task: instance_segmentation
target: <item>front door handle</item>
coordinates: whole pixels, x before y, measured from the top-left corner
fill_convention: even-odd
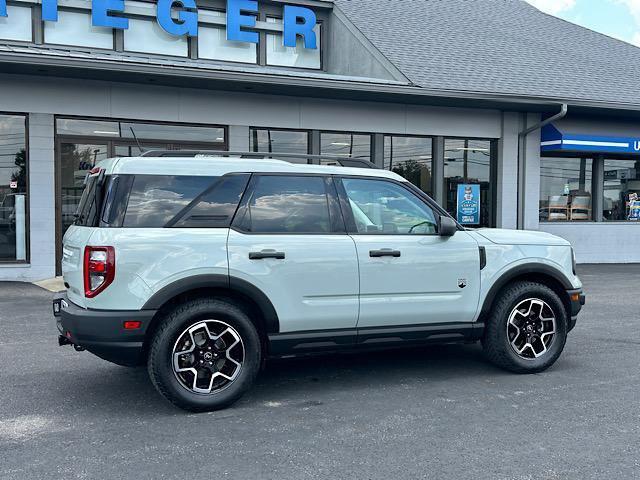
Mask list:
[[[256,260],[271,259],[284,260],[285,258],[285,252],[277,252],[273,250],[264,250],[260,252],[249,252],[249,260]]]
[[[369,253],[371,258],[392,257],[396,258],[401,257],[401,253],[399,250],[387,249],[383,249],[379,250],[371,250]]]

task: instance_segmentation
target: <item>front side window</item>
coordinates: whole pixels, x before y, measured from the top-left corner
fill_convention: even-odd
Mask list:
[[[593,160],[584,158],[560,158],[542,157],[540,165],[540,182],[539,217],[541,222],[548,221],[589,221],[593,219],[592,212],[592,172]]]
[[[17,115],[0,115],[0,262],[7,261],[25,261],[27,257],[27,163],[26,140],[26,117]]]
[[[640,160],[614,160],[604,159],[604,186],[603,219],[609,221],[636,221],[640,220]]]
[[[431,235],[437,233],[437,225],[436,216],[431,208],[415,195],[403,187],[389,181],[379,180],[345,178],[342,181],[347,194],[355,222],[357,233],[361,234],[382,235]]]
[[[253,192],[248,202],[242,218],[239,223],[242,230],[255,233],[289,233],[293,234],[308,233],[330,233],[331,227],[328,198],[324,178],[307,176],[259,176],[256,180]]]

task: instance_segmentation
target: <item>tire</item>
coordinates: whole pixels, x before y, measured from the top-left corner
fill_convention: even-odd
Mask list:
[[[219,410],[233,404],[250,388],[260,369],[262,355],[260,338],[253,323],[241,308],[229,300],[213,298],[200,298],[182,304],[162,318],[150,345],[147,369],[152,382],[160,394],[175,405],[185,410],[196,412]],[[180,355],[192,346],[193,351]],[[208,386],[210,392],[204,392]],[[222,346],[229,348],[223,351]]]
[[[547,286],[535,282],[519,281],[504,288],[496,299],[486,323],[482,343],[487,359],[497,366],[516,373],[537,373],[545,370],[554,364],[562,352],[566,341],[568,325],[567,313],[561,300],[556,293]],[[554,322],[550,321],[551,313],[554,317]],[[545,320],[536,321],[536,316]],[[523,349],[520,355],[517,350]],[[549,334],[554,329],[555,333]]]

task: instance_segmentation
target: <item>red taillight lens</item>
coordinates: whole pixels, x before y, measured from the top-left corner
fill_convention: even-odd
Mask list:
[[[100,247],[86,246],[84,256],[84,282],[85,296],[88,298],[93,298],[101,292],[111,284],[115,276],[115,251],[113,247]]]

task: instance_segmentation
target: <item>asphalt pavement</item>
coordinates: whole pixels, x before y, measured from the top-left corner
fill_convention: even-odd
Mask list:
[[[57,336],[50,305],[52,294],[33,285],[0,282],[0,479],[200,479],[492,479],[640,479],[640,265],[580,266],[588,301],[558,363],[545,373],[525,376],[506,373],[485,362],[479,345],[448,345],[401,351],[270,361],[253,390],[231,409],[208,414],[188,414],[173,407],[157,395],[144,369],[130,369],[109,364],[85,352],[57,346]]]

